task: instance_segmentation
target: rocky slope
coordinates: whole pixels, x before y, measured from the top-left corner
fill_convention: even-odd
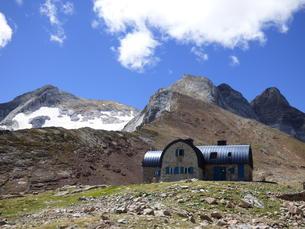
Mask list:
[[[156,94],[151,97],[149,102],[145,109],[127,124],[124,128],[125,131],[135,131],[139,127],[151,122],[162,115],[162,113],[170,112],[175,106],[175,102],[173,99],[173,93],[177,93],[213,105],[215,105],[223,109],[231,112],[241,117],[258,121],[271,127],[276,128],[302,141],[305,141],[305,114],[295,108],[291,107],[279,90],[275,88],[268,89],[261,95],[257,97],[250,103],[243,96],[243,95],[226,84],[223,84],[216,86],[208,79],[204,77],[198,77],[189,75],[185,75],[182,79],[165,89],[160,89]]]
[[[120,130],[139,112],[135,109],[125,105],[110,101],[102,101],[90,100],[79,98],[69,93],[62,91],[52,85],[48,85],[31,92],[27,93],[17,97],[11,102],[0,104],[0,129],[6,129],[13,130],[33,128],[48,127],[54,126],[61,127],[68,129],[75,129],[85,127],[90,127],[95,129],[116,130]]]
[[[253,109],[257,115],[259,120],[260,121],[265,124],[278,129],[291,135],[305,142],[305,114],[290,105],[286,99],[277,88],[268,88],[260,95],[255,98],[251,103]]]
[[[0,224],[5,228],[126,228],[230,228],[305,228],[305,192],[300,192],[298,187],[289,187],[281,185],[261,183],[208,182],[192,180],[178,182],[138,185],[101,187],[91,186],[84,186],[64,187],[53,192],[47,192],[35,195],[26,195],[18,198],[4,199],[0,200]],[[303,198],[284,200],[279,198],[289,192],[299,192],[288,196],[298,196]]]
[[[242,94],[238,92],[233,89],[228,85],[222,84],[217,87],[208,78],[202,77],[197,77],[189,75],[185,75],[182,79],[178,81],[169,87],[165,89],[160,89],[156,94],[151,97],[149,102],[145,109],[132,120],[125,126],[124,130],[129,131],[134,131],[137,127],[150,122],[157,118],[164,112],[168,112],[176,105],[172,100],[172,94],[177,93],[184,95],[203,102],[215,105],[241,116],[247,118],[255,119],[257,118],[249,102],[244,98]]]
[[[87,128],[72,130],[68,130],[61,128],[45,128],[39,129],[20,130],[12,132],[8,131],[0,131],[0,194],[40,191],[48,189],[52,189],[69,184],[121,184],[138,183],[142,181],[141,162],[144,154],[151,146],[133,134],[98,130]]]

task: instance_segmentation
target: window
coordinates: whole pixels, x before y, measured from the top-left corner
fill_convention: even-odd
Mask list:
[[[177,158],[179,155],[180,157],[184,156],[184,149],[176,149],[176,154]]]
[[[235,172],[235,168],[233,167],[231,168],[229,168],[228,171],[232,174],[236,173]]]
[[[160,170],[156,170],[155,173],[155,177],[160,177]]]
[[[187,174],[188,172],[188,168],[184,168],[184,173]]]
[[[189,167],[188,169],[188,173],[191,174],[195,173],[194,172],[194,168],[193,167]]]
[[[232,152],[229,152],[228,155],[228,157],[232,157]]]
[[[175,167],[174,170],[174,174],[179,174],[179,167]]]
[[[170,168],[168,167],[165,168],[166,172],[164,173],[169,174],[170,172]]]
[[[210,159],[217,159],[217,152],[211,152],[210,157]]]
[[[173,174],[173,168],[170,168],[170,174]]]
[[[185,168],[184,167],[180,167],[180,174],[184,174],[185,172]]]

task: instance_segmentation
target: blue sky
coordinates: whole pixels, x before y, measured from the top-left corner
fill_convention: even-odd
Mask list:
[[[190,40],[168,29],[168,25],[154,25],[151,18],[148,27],[141,30],[137,27],[132,26],[122,29],[117,29],[109,15],[102,15],[100,7],[93,10],[93,5],[100,2],[104,8],[107,0],[86,1],[80,0],[71,1],[73,7],[72,11],[58,13],[58,22],[51,24],[48,15],[44,14],[41,9],[46,1],[23,0],[22,4],[12,0],[0,0],[0,13],[5,14],[6,21],[12,30],[12,36],[4,47],[0,48],[0,75],[1,79],[0,90],[0,102],[6,102],[20,94],[48,84],[52,84],[64,90],[85,98],[114,100],[140,108],[144,107],[153,93],[161,87],[166,87],[182,77],[184,73],[209,77],[217,85],[221,83],[227,83],[241,92],[247,99],[251,100],[266,88],[272,86],[278,87],[291,103],[299,109],[305,111],[304,93],[305,79],[305,13],[304,8],[300,7],[292,9],[287,20],[276,24],[269,25],[274,18],[251,33],[242,32],[243,38],[235,44],[236,38],[228,37],[220,40],[213,28],[207,27],[199,33],[205,37],[212,37],[207,41],[192,34]],[[138,50],[124,49],[124,41],[128,41],[128,34],[133,36],[135,30],[143,34],[139,43],[135,40],[127,48],[134,47]],[[68,1],[50,0],[56,2],[59,11]],[[52,35],[60,37],[62,41],[49,40]],[[256,37],[258,31],[264,32],[264,37]],[[124,23],[130,19],[118,18]],[[175,19],[175,15],[162,21]],[[185,31],[198,31],[195,27]],[[142,44],[142,40],[147,38],[148,43]],[[232,64],[233,59],[240,62]],[[232,15],[232,11],[228,11],[228,15]],[[222,22],[217,21],[220,27]],[[195,52],[201,56],[196,57]],[[235,19],[240,22],[240,17]],[[108,23],[102,19],[108,19]]]

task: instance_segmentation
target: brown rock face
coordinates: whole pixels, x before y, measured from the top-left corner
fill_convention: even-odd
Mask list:
[[[260,95],[258,96],[251,102],[251,104],[260,121],[265,124],[278,129],[291,135],[305,142],[305,114],[290,105],[286,99],[277,88],[269,88]]]
[[[144,154],[150,147],[147,143],[132,134],[125,133],[93,130],[88,128],[76,130],[67,130],[60,128],[46,128],[17,131],[13,132],[5,131],[0,131],[0,194],[26,192],[38,190],[53,189],[64,185],[81,184],[119,184],[138,183],[142,181],[141,162]]]

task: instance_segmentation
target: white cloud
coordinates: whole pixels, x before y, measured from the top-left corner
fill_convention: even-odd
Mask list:
[[[23,5],[23,0],[15,0],[18,5],[21,6]]]
[[[64,23],[62,22],[61,17],[64,15],[72,15],[74,12],[74,7],[73,3],[68,1],[64,2],[61,0],[45,0],[45,2],[41,5],[40,10],[41,15],[45,16],[48,18],[49,22],[52,27],[52,31],[50,35],[50,41],[55,42],[61,45],[63,44],[66,38],[65,32],[63,26]]]
[[[232,55],[230,56],[229,57],[230,61],[230,65],[233,66],[241,65],[240,64],[240,62],[237,56]]]
[[[177,41],[183,44],[190,44],[193,46],[201,47],[212,44],[217,44],[226,48],[247,47],[251,41],[266,42],[265,30],[272,26],[278,28],[280,32],[287,32],[289,23],[294,13],[305,5],[305,0],[197,0],[98,0],[94,0],[94,11],[97,15],[104,23],[109,32],[117,35],[126,37],[136,31],[150,31],[155,42],[163,43],[170,39]],[[149,51],[153,51],[151,47]],[[165,41],[163,37],[167,38]]]
[[[71,2],[65,2],[67,3],[63,3],[61,8],[63,13],[67,15],[73,15],[74,11],[74,4]]]
[[[143,71],[144,67],[155,64],[159,60],[154,57],[154,49],[158,46],[158,42],[153,39],[152,34],[148,31],[133,31],[135,32],[129,33],[125,37],[120,40],[120,45],[118,49],[117,48],[118,54],[118,59],[121,64],[125,67],[129,69],[139,71]]]
[[[99,26],[99,22],[96,20],[94,20],[91,22],[91,26],[93,29],[97,29]]]
[[[198,47],[192,47],[191,49],[191,53],[193,53],[196,57],[197,61],[202,62],[207,61],[209,57],[208,58],[208,54],[203,51]]]
[[[12,38],[13,32],[12,28],[8,25],[5,15],[0,12],[0,48],[1,48],[5,47]]]
[[[55,42],[61,45],[63,45],[64,42],[66,38],[65,34],[51,34],[50,37],[50,41]]]

